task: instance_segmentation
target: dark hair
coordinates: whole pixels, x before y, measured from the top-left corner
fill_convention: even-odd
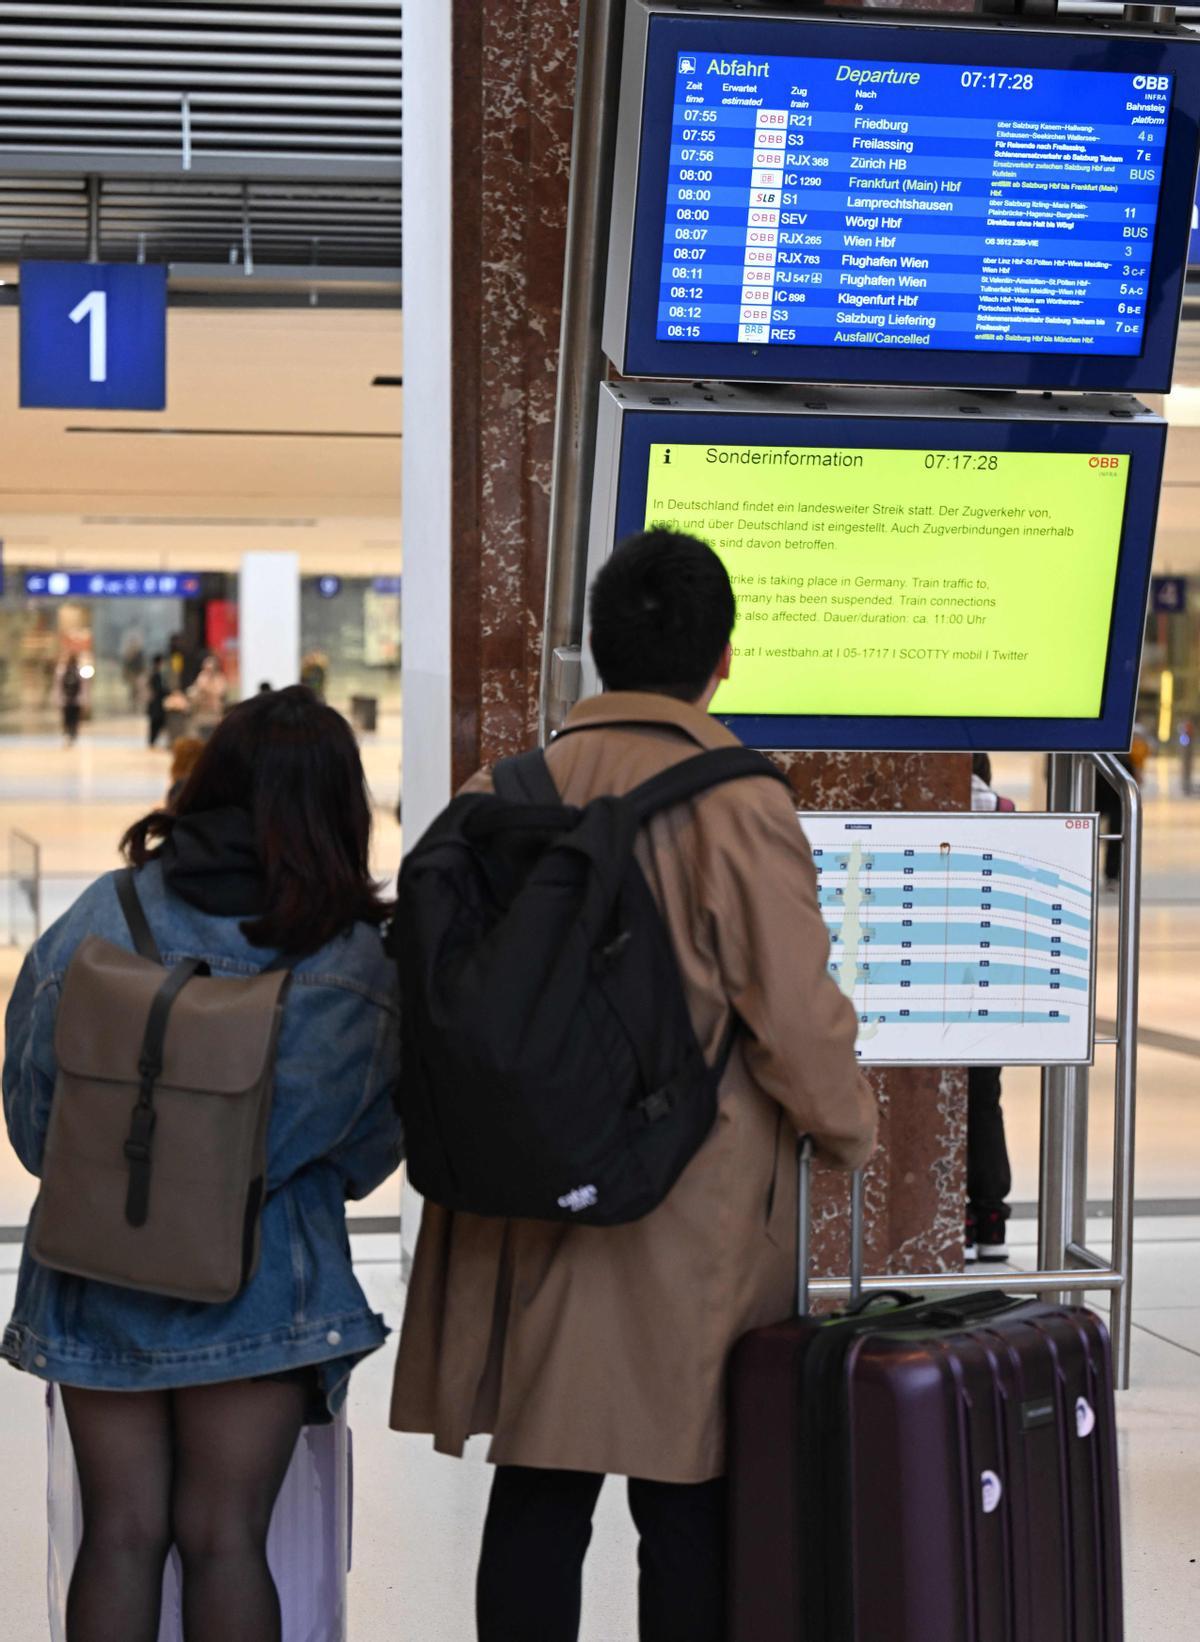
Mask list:
[[[990,757],[987,753],[977,752],[972,755],[972,773],[983,781],[986,785],[990,786],[992,782],[992,769]]]
[[[347,722],[301,685],[247,699],[229,713],[216,728],[171,811],[156,810],[127,831],[121,846],[127,861],[139,868],[156,857],[178,820],[207,811],[236,808],[251,815],[266,883],[267,913],[242,925],[244,935],[254,944],[302,955],[316,950],[358,921],[381,924],[392,912],[370,875],[369,856],[372,814],[357,743]]]
[[[162,653],[155,653],[152,659],[152,663],[157,666],[166,659]]]
[[[603,685],[610,690],[639,690],[695,701],[704,693],[730,639],[736,618],[736,603],[728,574],[719,556],[703,540],[668,529],[655,529],[621,543],[595,578],[590,595],[591,647]]]

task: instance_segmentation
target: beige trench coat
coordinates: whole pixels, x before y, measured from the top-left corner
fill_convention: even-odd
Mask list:
[[[426,1205],[408,1295],[391,1408],[395,1430],[433,1433],[437,1449],[459,1455],[469,1434],[491,1433],[494,1463],[625,1475],[691,1484],[721,1475],[725,1464],[724,1384],[729,1349],[745,1331],[788,1315],[795,1287],[795,1133],[811,1132],[824,1159],[846,1168],[863,1164],[874,1146],[877,1107],[855,1063],[856,1016],[827,971],[829,944],[818,905],[810,852],[782,784],[751,779],[726,786],[652,820],[639,846],[640,858],[672,932],[695,1025],[711,1060],[717,1056],[733,1005],[745,1025],[723,1081],[716,1128],[662,1205],[636,1224],[612,1228],[491,1220]],[[611,694],[582,703],[547,755],[563,798],[579,805],[600,794],[625,791],[698,750],[736,744],[723,727],[696,708],[657,695]]]

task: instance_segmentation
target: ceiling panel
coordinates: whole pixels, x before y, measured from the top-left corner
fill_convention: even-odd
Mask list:
[[[398,269],[401,261],[401,195],[399,183],[142,178],[105,178],[101,182],[100,253],[104,261],[161,261],[192,264],[272,265]],[[37,258],[84,259],[88,243],[88,188],[84,177],[0,176],[0,263]]]
[[[0,0],[0,170],[89,152],[102,170],[118,159],[199,172],[256,163],[305,175],[315,161],[344,175],[372,175],[398,167],[401,137],[401,6],[376,0],[302,0],[284,4],[240,4],[230,0],[193,0],[184,4],[13,3]]]
[[[392,0],[186,0],[182,3],[90,4],[85,0],[29,5],[0,0],[0,261],[52,257],[81,260],[88,252],[87,176],[101,179],[101,254],[105,259],[325,267],[400,267],[402,8]]]

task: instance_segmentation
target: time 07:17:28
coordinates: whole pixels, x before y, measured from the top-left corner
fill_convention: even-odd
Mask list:
[[[1000,457],[995,453],[943,452],[926,452],[924,459],[924,465],[927,470],[948,468],[964,470],[993,471],[998,470]]]

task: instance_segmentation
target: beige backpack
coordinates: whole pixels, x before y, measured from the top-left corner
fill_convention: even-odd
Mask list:
[[[86,938],[67,968],[56,1021],[55,1044],[58,1071],[43,1162],[42,1187],[32,1221],[30,1253],[42,1265],[87,1278],[191,1301],[222,1302],[235,1297],[257,1268],[276,1047],[291,972],[284,960],[247,979],[213,977],[204,961],[187,958],[166,969],[139,901],[132,871],[119,874],[116,888],[138,952],[131,953],[98,936]]]

